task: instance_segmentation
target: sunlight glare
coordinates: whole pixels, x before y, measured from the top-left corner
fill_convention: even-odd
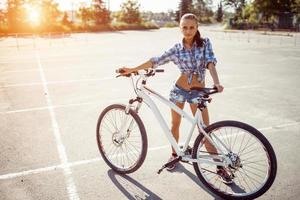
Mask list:
[[[40,12],[35,8],[29,5],[26,6],[27,12],[27,18],[29,22],[33,25],[38,25],[40,22]]]

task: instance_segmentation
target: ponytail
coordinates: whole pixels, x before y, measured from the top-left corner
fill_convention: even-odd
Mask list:
[[[195,35],[193,40],[195,41],[193,42],[196,42],[197,47],[203,47],[204,41],[203,37],[202,39],[199,31],[198,29]]]

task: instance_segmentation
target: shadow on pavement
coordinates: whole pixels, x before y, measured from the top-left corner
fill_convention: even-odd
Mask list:
[[[208,193],[216,200],[222,200],[224,199],[220,197],[213,193],[204,186],[201,182],[198,177],[189,171],[180,163],[178,163],[177,166],[177,168],[175,172],[180,172],[185,174],[199,186]]]
[[[143,185],[132,178],[126,175],[117,174],[117,173],[110,169],[108,172],[108,175],[112,181],[116,186],[127,198],[131,200],[142,199],[150,199],[157,200],[161,199],[160,197],[155,194]]]

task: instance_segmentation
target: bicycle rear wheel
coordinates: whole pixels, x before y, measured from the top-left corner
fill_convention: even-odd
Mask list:
[[[145,128],[140,118],[135,111],[130,109],[128,114],[125,113],[125,106],[118,104],[113,104],[104,109],[100,116],[98,120],[96,133],[97,137],[97,142],[99,150],[105,162],[115,171],[122,174],[126,174],[131,173],[135,171],[141,166],[145,159],[147,152],[147,148],[148,146],[146,132]],[[121,129],[122,126],[124,126],[123,133]]]
[[[215,138],[218,137],[227,148],[229,151],[226,156],[232,161],[234,166],[229,166],[224,168],[229,175],[231,175],[233,183],[231,184],[225,184],[219,174],[217,174],[217,167],[215,164],[201,163],[202,162],[193,163],[194,168],[199,179],[208,189],[226,199],[253,199],[258,197],[265,193],[271,186],[275,179],[277,168],[276,156],[272,147],[266,138],[256,129],[244,123],[233,121],[221,121],[208,126],[205,130],[217,144],[221,143]],[[204,144],[205,138],[203,134],[199,134],[195,142],[192,155],[194,159],[207,156],[212,155],[212,152],[207,152]],[[212,162],[214,160],[210,158]]]

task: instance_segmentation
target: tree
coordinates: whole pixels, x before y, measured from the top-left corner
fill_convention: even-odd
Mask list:
[[[198,17],[198,21],[200,22],[204,22],[206,23],[212,21],[209,19],[213,16],[213,12],[211,8],[209,7],[212,5],[212,1],[210,0],[196,0],[193,5],[193,9],[192,13],[193,13]]]
[[[90,8],[86,7],[80,7],[78,11],[78,14],[77,14],[81,19],[83,25],[86,26],[87,26],[88,22],[93,18],[93,14]]]
[[[211,8],[210,9],[210,5],[212,5],[212,0],[181,0],[179,4],[179,8],[177,12],[176,13],[176,21],[178,21],[179,22],[182,16],[186,13],[191,13],[195,14],[198,18],[199,22],[208,22],[212,21],[209,19],[213,16],[213,12]]]
[[[291,28],[293,25],[293,14],[298,14],[300,4],[299,0],[279,0],[275,1],[269,0],[254,0],[253,4],[254,6],[263,17],[263,20],[267,22],[271,21],[270,19],[274,18],[278,19],[278,27],[281,28]]]
[[[258,10],[255,8],[253,4],[247,4],[244,9],[242,14],[243,18],[244,19],[246,20],[248,24],[247,23],[248,28],[255,28],[259,23],[259,19],[258,21],[259,17],[258,19],[259,14]]]
[[[52,0],[44,0],[40,2],[41,4],[41,9],[42,17],[41,15],[42,21],[42,25],[43,25],[45,29],[51,29],[51,28],[59,23],[59,18],[61,17],[62,13],[58,8],[58,3],[57,3]]]
[[[238,18],[241,18],[242,16],[242,12],[244,8],[246,5],[246,0],[222,0],[225,6],[228,6],[234,8],[235,12],[235,16]],[[265,0],[261,0],[263,1]]]
[[[5,11],[1,9],[0,12],[0,27],[2,25],[6,25],[7,19],[7,13]]]
[[[119,20],[125,22],[129,24],[140,24],[142,20],[140,14],[139,7],[140,9],[140,4],[138,4],[138,1],[132,0],[127,0],[126,2],[122,3],[121,7],[121,11],[119,16]]]
[[[223,11],[222,2],[220,2],[218,6],[217,12],[216,15],[216,19],[218,22],[222,22],[223,20],[223,13],[224,15]]]
[[[23,6],[24,6],[24,0],[7,0],[7,16],[8,26],[9,30],[13,31],[17,31],[21,29],[24,23],[25,18],[25,14]]]
[[[93,0],[92,8],[93,12],[93,17],[95,21],[96,24],[98,25],[102,24],[106,24],[110,23],[111,19],[110,18],[110,11],[106,9],[104,2],[101,0]]]
[[[274,15],[278,15],[281,13],[289,12],[290,13],[297,13],[297,6],[299,12],[300,1],[298,0],[279,0],[275,1],[271,0],[254,0],[253,4],[259,11],[263,13],[263,15],[268,17]]]
[[[193,8],[193,0],[181,0],[179,4],[179,7],[177,13],[176,11],[177,18],[176,16],[176,21],[179,22],[182,16],[186,13],[193,13],[194,9]]]
[[[70,26],[72,23],[69,19],[67,12],[64,12],[64,14],[61,22],[63,25]]]
[[[295,0],[293,4],[292,5],[292,12],[297,13],[299,16],[300,12],[300,0]]]

